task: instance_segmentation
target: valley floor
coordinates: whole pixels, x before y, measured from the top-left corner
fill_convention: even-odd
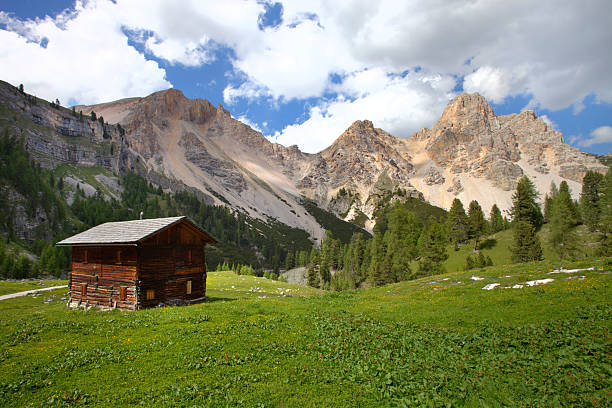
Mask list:
[[[609,406],[611,399],[612,259],[595,259],[564,265],[572,271],[561,271],[543,262],[458,272],[354,292],[327,293],[311,288],[225,272],[209,273],[207,302],[186,307],[167,307],[134,312],[69,310],[64,303],[65,289],[0,302],[0,406],[238,406],[259,407],[288,406]]]

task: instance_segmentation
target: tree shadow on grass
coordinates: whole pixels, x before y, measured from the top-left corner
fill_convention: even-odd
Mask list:
[[[491,249],[497,245],[497,240],[492,238],[489,238],[479,243],[478,248],[480,250],[487,249]]]

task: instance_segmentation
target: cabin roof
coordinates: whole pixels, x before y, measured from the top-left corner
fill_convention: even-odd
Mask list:
[[[56,243],[57,246],[102,245],[136,245],[141,241],[160,231],[180,222],[187,222],[205,236],[205,240],[209,243],[216,243],[216,240],[185,216],[149,219],[115,222],[109,222],[99,225]]]

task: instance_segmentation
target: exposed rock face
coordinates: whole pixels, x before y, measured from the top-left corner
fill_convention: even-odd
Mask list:
[[[429,167],[426,172],[425,174],[424,181],[427,185],[431,185],[442,184],[445,182],[445,179],[440,172],[436,167]]]
[[[605,171],[605,167],[594,158],[564,144],[562,133],[553,129],[531,110],[506,116],[496,116],[484,97],[477,94],[461,94],[449,103],[441,117],[431,129],[422,129],[406,141],[406,152],[415,156],[425,149],[428,159],[416,165],[419,179],[411,178],[412,184],[432,186],[437,179],[429,172],[422,173],[418,168],[425,168],[431,162],[451,177],[445,190],[467,201],[477,199],[487,211],[494,202],[503,209],[509,208],[511,192],[515,189],[518,179],[526,174],[534,181],[541,192],[546,193],[552,181],[558,183],[564,179],[574,182],[571,186],[576,197],[580,191],[579,184],[588,170]],[[435,204],[448,208],[450,204],[449,197],[439,197],[434,190],[428,189],[426,197]]]
[[[281,218],[284,222],[313,231],[317,229],[310,219],[306,228],[297,196],[304,195],[345,218],[359,212],[371,217],[378,202],[400,191],[406,196],[423,197],[435,204],[448,209],[455,195],[467,204],[476,198],[487,211],[494,202],[503,210],[509,208],[511,195],[520,176],[527,174],[542,192],[547,192],[551,181],[570,180],[574,195],[580,192],[579,183],[587,170],[605,171],[605,167],[595,159],[563,143],[563,136],[530,111],[507,116],[497,116],[484,98],[477,94],[463,94],[454,99],[431,129],[422,129],[409,139],[396,138],[366,120],[354,122],[330,147],[314,155],[302,153],[296,146],[287,147],[271,142],[246,125],[236,120],[221,106],[215,107],[205,100],[188,100],[177,90],[168,90],[143,98],[136,98],[86,108],[108,117],[117,119],[126,130],[126,142],[131,150],[139,153],[143,163],[150,171],[161,173],[204,191],[214,190],[235,206],[258,216],[255,212]],[[348,195],[341,197],[337,194],[342,188]]]
[[[239,193],[247,189],[247,184],[244,178],[240,172],[231,161],[221,160],[210,154],[202,142],[197,137],[194,133],[186,133],[180,140],[179,145],[185,148],[185,158],[199,167],[203,171],[219,180],[223,186],[229,190],[237,191]]]
[[[319,201],[328,202],[331,196],[326,195],[348,185],[360,192],[362,198],[367,199],[370,191],[384,171],[395,184],[410,190],[414,190],[408,179],[414,168],[410,163],[395,147],[399,140],[380,129],[375,129],[371,121],[355,121],[331,146],[316,155],[310,167],[306,173],[297,183],[298,188]]]
[[[317,238],[321,238],[324,231],[299,203],[299,193],[292,179],[294,173],[302,171],[300,166],[306,166],[310,156],[301,152],[296,146],[286,147],[272,143],[248,126],[236,120],[220,105],[216,107],[203,99],[189,100],[178,90],[171,89],[155,93],[145,98],[135,98],[83,108],[84,112],[94,111],[98,114],[118,120],[125,131],[125,139],[130,150],[137,152],[141,159],[139,163],[144,166],[149,175],[163,174],[166,179],[177,180],[194,189],[200,190],[207,200],[219,205],[229,205],[235,209],[260,218],[273,217],[286,224],[304,229]]]
[[[235,119],[220,105],[216,107],[203,99],[189,100],[179,91],[173,89],[156,93],[144,98],[133,98],[87,107],[76,107],[76,113],[52,107],[46,102],[26,97],[10,85],[0,83],[0,99],[16,124],[22,117],[38,124],[27,128],[26,143],[38,161],[49,167],[65,162],[88,166],[102,165],[119,172],[130,170],[143,174],[158,185],[175,190],[187,188],[197,191],[206,202],[225,205],[261,218],[272,217],[310,232],[314,237],[321,238],[324,231],[300,204],[300,196],[305,196],[348,220],[358,215],[370,229],[372,216],[379,203],[409,197],[421,198],[448,209],[456,196],[467,206],[475,198],[487,212],[495,202],[503,211],[510,207],[512,193],[520,176],[528,175],[542,194],[546,193],[552,181],[568,180],[576,198],[582,178],[587,170],[606,171],[605,167],[594,158],[564,144],[563,136],[530,111],[498,117],[484,98],[477,94],[458,96],[450,103],[432,129],[423,129],[407,139],[396,138],[366,120],[354,122],[330,147],[316,154],[305,154],[295,146],[286,147],[269,141],[260,133]],[[89,120],[91,110],[111,123],[119,123],[121,127]]]
[[[0,118],[23,134],[27,148],[36,160],[46,167],[51,168],[63,163],[88,166],[100,165],[118,171],[120,166],[120,153],[123,144],[121,135],[116,127],[93,120],[88,117],[62,107],[54,107],[48,102],[20,92],[14,87],[9,84],[0,81],[0,101],[7,109],[0,112]],[[26,125],[34,121],[36,126]]]

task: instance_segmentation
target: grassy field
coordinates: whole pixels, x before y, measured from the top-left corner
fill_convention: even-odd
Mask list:
[[[598,268],[570,273],[552,273],[550,264],[537,263],[453,273],[354,292],[326,293],[310,288],[224,272],[209,273],[207,303],[184,307],[169,307],[133,312],[68,310],[60,299],[66,290],[49,292],[37,298],[25,297],[0,302],[0,406],[136,406],[177,407],[208,406],[289,407],[400,406],[609,406],[612,400],[611,283],[612,259],[567,264],[567,268]],[[531,287],[527,282],[553,278],[549,283]],[[483,287],[498,284],[492,291]]]
[[[482,238],[479,245],[483,254],[489,256],[495,265],[506,265],[511,263],[511,255],[510,248],[513,243],[513,234],[512,230],[505,230]],[[457,252],[452,245],[447,246],[447,251],[449,258],[444,262],[444,266],[447,272],[461,271],[464,269],[468,255],[474,254],[473,249],[474,245],[472,240],[466,244],[460,246]],[[578,253],[593,256],[595,251],[598,236],[588,232],[587,228],[581,225],[576,228],[576,233],[578,238],[577,249]],[[542,246],[544,259],[549,260],[556,260],[557,256],[548,242],[549,238],[549,228],[546,224],[538,233],[539,238]],[[411,265],[413,270],[418,269],[418,262],[416,261]]]
[[[3,295],[20,292],[62,285],[66,285],[68,281],[64,280],[17,280],[13,281],[4,281],[0,282],[0,295]]]

